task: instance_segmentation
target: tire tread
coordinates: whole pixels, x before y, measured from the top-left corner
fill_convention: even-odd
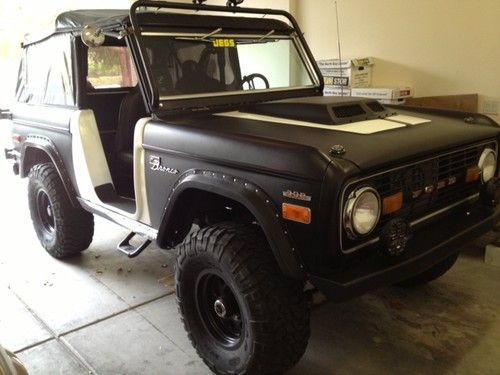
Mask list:
[[[294,366],[304,354],[310,334],[309,320],[310,310],[303,292],[303,283],[287,278],[282,275],[263,234],[259,227],[255,225],[231,223],[219,224],[205,228],[193,234],[178,246],[178,257],[176,277],[177,287],[177,300],[182,321],[190,340],[200,356],[211,370],[218,374],[232,374],[210,362],[200,350],[197,340],[191,329],[190,323],[184,317],[183,301],[184,297],[179,286],[181,282],[184,262],[190,255],[199,251],[211,251],[223,262],[229,266],[251,311],[253,329],[255,333],[254,351],[249,363],[244,366],[246,370],[243,374],[280,374]]]
[[[94,230],[94,219],[92,214],[80,208],[76,208],[71,204],[58,173],[53,164],[49,163],[35,165],[29,172],[28,196],[32,220],[35,228],[38,226],[36,215],[33,208],[35,198],[34,193],[37,185],[41,185],[46,191],[51,201],[53,211],[56,223],[56,240],[52,247],[42,242],[42,246],[54,257],[59,259],[71,257],[88,248],[92,241]]]

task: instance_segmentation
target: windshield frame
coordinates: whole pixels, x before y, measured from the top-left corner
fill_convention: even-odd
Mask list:
[[[144,37],[152,36],[157,37],[161,36],[177,38],[184,38],[193,39],[193,41],[209,41],[213,37],[217,38],[244,39],[253,40],[257,43],[269,43],[275,40],[286,40],[290,41],[301,61],[304,68],[308,74],[311,84],[309,85],[298,86],[280,87],[266,89],[252,90],[242,90],[215,92],[173,95],[163,96],[159,96],[160,106],[162,102],[169,100],[190,99],[197,98],[223,96],[240,95],[246,95],[258,93],[308,89],[317,87],[320,83],[311,64],[307,60],[303,50],[301,48],[295,35],[285,35],[275,34],[270,37],[268,42],[259,41],[264,35],[253,34],[219,33],[213,36],[206,37],[206,33],[188,32],[179,33],[173,32],[144,31],[140,33]]]
[[[137,71],[142,70],[139,74],[144,93],[152,112],[165,112],[208,111],[224,107],[232,107],[259,102],[306,96],[317,96],[322,95],[323,85],[323,78],[299,27],[295,19],[287,12],[281,10],[215,6],[151,1],[138,1],[132,5],[130,15],[131,24],[134,31],[127,38],[134,55]],[[151,71],[144,47],[143,37],[148,33],[162,34],[181,37],[198,35],[203,37],[207,34],[194,29],[188,31],[184,30],[177,32],[162,32],[152,25],[142,26],[138,23],[137,15],[138,9],[145,7],[157,9],[176,9],[208,12],[239,13],[258,15],[274,15],[287,18],[292,25],[290,34],[281,33],[272,35],[271,39],[277,39],[281,37],[291,40],[299,56],[313,83],[309,86],[290,87],[259,90],[233,91],[218,93],[181,95],[175,96],[168,96],[160,98],[155,80]],[[258,38],[264,37],[267,33],[250,35],[244,32],[240,33],[232,31],[225,33],[223,29],[217,36],[234,35],[243,38],[251,36]]]

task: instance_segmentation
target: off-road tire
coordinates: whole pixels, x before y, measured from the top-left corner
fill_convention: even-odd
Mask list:
[[[71,203],[55,167],[50,163],[34,165],[29,174],[28,193],[29,208],[34,229],[41,244],[51,256],[60,259],[74,256],[88,248],[92,241],[94,230],[94,216],[81,208],[75,208]],[[41,203],[45,202],[49,206],[45,210],[50,213],[45,213]]]
[[[456,253],[451,255],[447,258],[429,269],[413,277],[396,284],[397,286],[406,288],[419,286],[420,285],[425,284],[438,278],[442,276],[451,269],[458,259],[459,253]]]
[[[178,307],[187,334],[198,354],[212,371],[218,374],[280,374],[292,367],[299,361],[306,349],[310,332],[309,320],[310,310],[303,291],[303,283],[283,276],[260,228],[256,225],[224,223],[206,227],[190,235],[178,248],[176,275],[176,290]],[[200,299],[204,300],[204,293],[199,293],[201,281],[207,275],[214,274],[225,282],[234,296],[241,313],[242,328],[240,342],[232,347],[224,346],[208,327],[207,319],[202,318]]]

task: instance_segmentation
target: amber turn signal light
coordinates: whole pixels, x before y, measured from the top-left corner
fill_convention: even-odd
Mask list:
[[[383,199],[383,208],[382,213],[383,215],[387,215],[398,211],[402,208],[403,204],[403,192],[399,192],[395,194],[387,197]]]
[[[480,179],[481,169],[477,166],[476,166],[468,169],[466,175],[466,183],[478,181]]]
[[[282,203],[282,214],[283,218],[289,220],[297,222],[304,224],[311,224],[311,212],[310,208],[286,203]]]

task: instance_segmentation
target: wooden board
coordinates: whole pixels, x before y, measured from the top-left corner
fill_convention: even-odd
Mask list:
[[[478,112],[478,94],[467,94],[465,95],[435,96],[431,97],[409,98],[407,99],[405,104],[411,106],[454,110],[466,112],[471,112],[475,113]]]

